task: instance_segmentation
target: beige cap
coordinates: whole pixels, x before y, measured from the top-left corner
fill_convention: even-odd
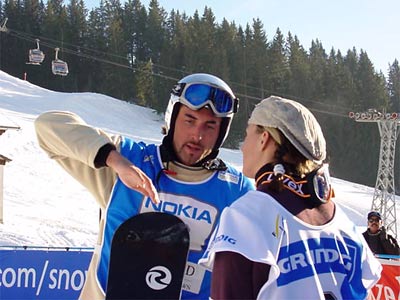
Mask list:
[[[279,129],[298,151],[308,159],[313,161],[318,164],[323,162],[326,157],[326,142],[320,126],[313,114],[305,107],[301,104],[295,101],[275,96],[271,96],[258,103],[254,109],[248,122],[250,124],[260,125],[266,127],[271,127]]]

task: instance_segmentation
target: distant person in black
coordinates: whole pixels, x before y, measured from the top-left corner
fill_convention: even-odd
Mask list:
[[[400,255],[400,248],[395,238],[386,232],[385,226],[382,226],[382,219],[380,213],[376,211],[372,211],[368,213],[368,228],[363,234],[363,235],[367,242],[370,248],[374,254],[399,255]]]

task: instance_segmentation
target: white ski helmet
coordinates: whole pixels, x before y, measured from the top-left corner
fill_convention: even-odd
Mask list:
[[[238,98],[236,98],[231,89],[224,81],[214,75],[202,73],[196,73],[185,77],[178,81],[172,90],[167,108],[165,114],[165,126],[163,129],[163,133],[172,140],[173,133],[175,125],[175,121],[179,110],[180,105],[175,105],[179,103],[187,106],[191,109],[196,110],[200,109],[206,106],[210,108],[217,117],[222,117],[222,120],[219,135],[213,150],[217,150],[220,148],[227,137],[234,114],[238,109]]]

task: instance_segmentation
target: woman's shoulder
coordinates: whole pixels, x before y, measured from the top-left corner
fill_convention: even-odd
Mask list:
[[[267,193],[262,192],[257,190],[250,190],[243,195],[234,202],[232,203],[231,207],[236,209],[244,207],[249,207],[253,209],[259,208],[260,209],[266,208],[271,207],[269,208],[275,207],[277,203],[278,204],[274,198],[275,197],[273,197]]]

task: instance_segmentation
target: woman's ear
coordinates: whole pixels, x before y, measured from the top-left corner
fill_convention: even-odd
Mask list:
[[[271,137],[268,131],[264,131],[261,135],[260,137],[260,141],[262,148],[263,151],[267,146],[271,139]]]
[[[264,131],[261,136],[262,151],[263,149],[264,151],[267,147],[272,146],[276,148],[278,145],[276,141],[273,137],[269,131]]]

